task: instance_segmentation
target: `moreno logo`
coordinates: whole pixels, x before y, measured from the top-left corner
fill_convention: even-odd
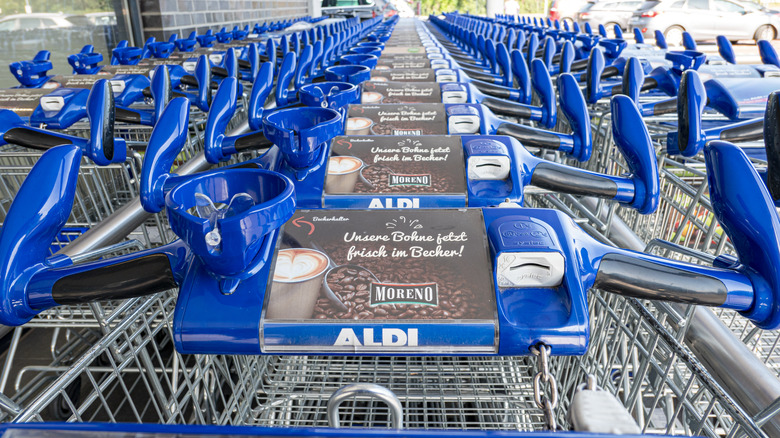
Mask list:
[[[414,346],[418,346],[418,329],[412,328],[406,330],[394,328],[383,328],[380,333],[375,333],[374,329],[365,327],[362,331],[362,336],[357,335],[354,330],[350,328],[342,328],[334,344],[336,346],[395,347]],[[379,339],[375,338],[378,334]]]

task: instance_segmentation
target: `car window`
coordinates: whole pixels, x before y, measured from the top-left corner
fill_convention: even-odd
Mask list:
[[[645,11],[650,9],[654,7],[660,3],[660,1],[656,0],[650,0],[642,3],[640,7],[636,10],[641,11]]]
[[[17,20],[7,20],[9,21],[0,22],[0,31],[7,31],[14,30]]]
[[[670,5],[670,8],[673,9],[680,9],[684,7],[685,5],[685,0],[679,0]]]
[[[85,16],[83,15],[74,15],[70,16],[64,18],[74,25],[79,26],[88,26],[92,25],[91,21]]]
[[[594,10],[603,10],[614,9],[617,3],[615,2],[599,2],[591,9]]]
[[[705,10],[709,9],[709,1],[707,0],[688,0],[688,9]]]
[[[56,27],[56,23],[54,20],[46,18],[41,18],[40,20],[41,26],[46,27]]]
[[[31,30],[36,29],[40,27],[40,20],[36,18],[21,18],[19,19],[20,27],[22,30]]]
[[[725,0],[713,0],[712,3],[715,10],[723,12],[740,13],[744,12],[746,10],[742,6]]]

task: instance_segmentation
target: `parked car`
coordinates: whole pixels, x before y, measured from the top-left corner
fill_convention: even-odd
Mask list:
[[[552,20],[558,20],[562,23],[567,22],[571,25],[578,17],[579,11],[589,2],[586,0],[553,0],[549,12],[549,18]]]
[[[622,30],[626,31],[629,27],[629,23],[634,11],[642,5],[643,0],[602,0],[589,2],[586,6],[581,9],[578,15],[578,21],[582,23],[589,22],[593,27],[603,23],[610,33],[616,24],[620,26]]]
[[[82,16],[73,16],[56,13],[32,13],[30,14],[20,14],[7,16],[0,19],[0,31],[9,31],[49,29],[73,27],[75,25],[80,25],[79,20],[72,17],[84,17]]]
[[[358,17],[362,19],[372,18],[372,16],[381,15],[384,5],[383,0],[381,6],[374,0],[322,0],[321,13],[324,15]]]
[[[660,30],[670,45],[681,45],[683,31],[688,31],[695,40],[708,40],[723,35],[732,42],[749,39],[756,40],[771,40],[777,38],[780,27],[780,17],[754,3],[725,0],[647,0],[633,14],[629,24],[630,29],[637,28],[646,36],[652,36],[656,30]]]
[[[102,26],[113,26],[117,25],[117,20],[116,16],[114,12],[100,12],[98,13],[91,13],[85,14],[87,18],[93,25]]]

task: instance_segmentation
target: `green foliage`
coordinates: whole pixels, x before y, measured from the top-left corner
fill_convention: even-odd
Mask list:
[[[457,10],[463,13],[467,11],[471,14],[478,15],[486,15],[486,0],[421,0],[422,12],[423,16],[445,12],[451,12]]]
[[[106,12],[113,11],[112,0],[28,0],[33,13],[52,12],[74,13],[79,14],[94,12]],[[25,0],[0,0],[0,8],[2,11],[2,15],[7,15],[25,13]]]
[[[422,4],[422,12],[423,16],[436,13],[451,12],[457,10],[463,13],[468,12],[475,15],[486,15],[486,0],[421,0]],[[551,0],[517,0],[519,14],[540,14],[544,12],[544,1],[551,2]]]

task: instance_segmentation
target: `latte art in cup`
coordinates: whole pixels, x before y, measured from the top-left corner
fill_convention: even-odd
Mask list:
[[[341,193],[352,193],[359,178],[359,172],[363,165],[363,161],[356,157],[348,156],[334,156],[329,158],[328,169],[328,174],[325,180],[325,192],[334,194]]]
[[[381,101],[384,96],[382,94],[375,92],[363,92],[362,97],[362,103],[376,103]]]
[[[274,275],[274,282],[298,282],[305,281],[322,273],[328,266],[329,262],[327,257],[323,254],[315,250],[297,248],[295,249],[286,249],[280,250],[277,256],[277,260]]]
[[[278,251],[274,273],[272,290],[267,302],[266,313],[266,318],[273,319],[306,319],[311,317],[319,294],[323,278],[329,267],[329,260],[326,255],[316,250],[305,248],[291,248]]]
[[[370,128],[373,123],[373,120],[364,117],[351,117],[347,119],[346,128],[346,135],[368,135],[370,131]]]
[[[328,175],[341,175],[353,172],[361,168],[363,164],[362,160],[355,157],[343,156],[339,157],[330,157],[328,167]]]

